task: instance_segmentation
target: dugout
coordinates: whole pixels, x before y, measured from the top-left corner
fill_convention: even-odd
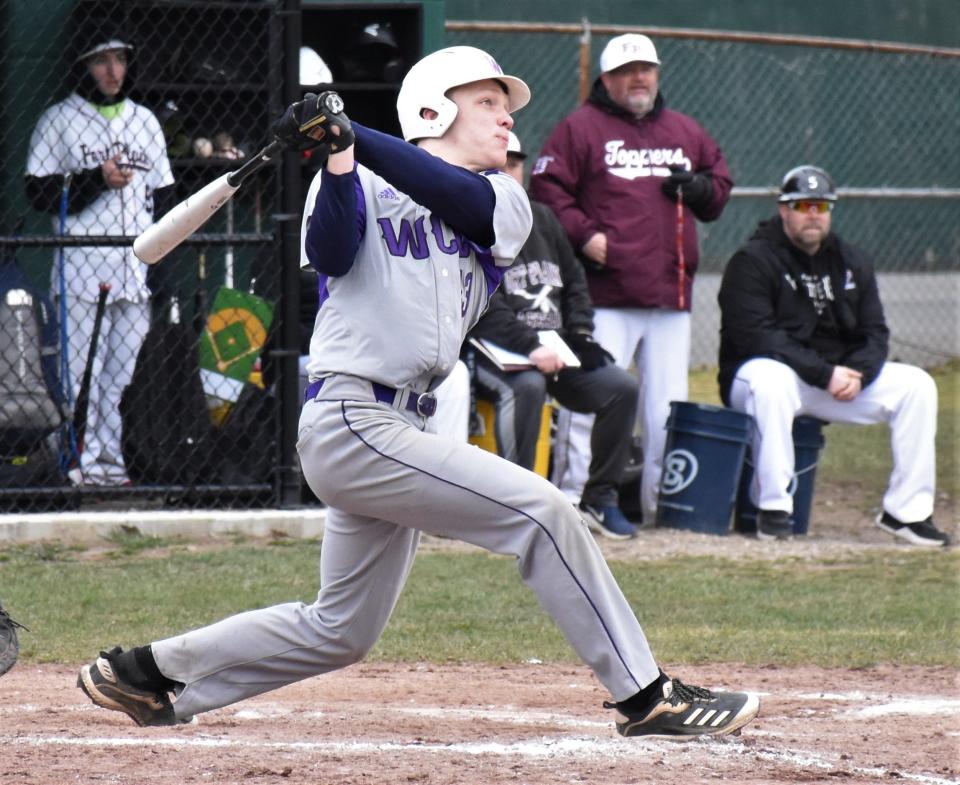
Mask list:
[[[121,28],[135,48],[127,71],[128,98],[149,108],[161,122],[174,175],[174,203],[257,152],[269,139],[269,122],[309,90],[335,89],[345,97],[351,117],[387,131],[396,131],[395,101],[406,67],[444,42],[443,0],[316,2],[293,0],[48,0],[38,3],[0,1],[3,46],[0,50],[0,147],[5,175],[0,181],[0,239],[39,288],[49,288],[56,249],[64,245],[129,244],[133,237],[60,238],[50,216],[29,208],[23,190],[23,174],[31,132],[45,108],[67,96],[73,88],[68,74],[80,30],[103,22],[103,30]],[[208,398],[225,404],[211,407],[211,417],[219,427],[243,391],[257,386],[279,403],[262,409],[276,412],[269,443],[256,446],[274,455],[270,475],[240,484],[226,474],[213,473],[208,482],[173,487],[163,482],[122,487],[70,489],[81,505],[109,503],[172,506],[274,506],[300,503],[300,478],[293,446],[300,403],[297,394],[300,217],[304,192],[319,163],[308,156],[288,152],[276,165],[266,168],[194,236],[162,262],[163,274],[152,299],[153,321],[175,317],[192,325],[217,363],[228,346],[245,359],[222,374],[216,389],[205,386]],[[46,510],[50,489],[21,493],[23,511]],[[325,74],[300,68],[304,46],[330,70]],[[156,411],[144,415],[175,422],[179,411]],[[18,217],[26,219],[18,236],[11,236]]]

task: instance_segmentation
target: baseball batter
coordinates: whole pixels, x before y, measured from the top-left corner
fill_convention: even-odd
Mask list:
[[[331,154],[308,200],[304,245],[306,260],[320,272],[322,290],[310,352],[310,381],[300,423],[298,450],[309,486],[328,506],[321,558],[320,590],[314,604],[291,603],[237,615],[206,628],[124,652],[118,646],[81,670],[79,685],[97,705],[125,712],[142,725],[168,724],[361,660],[383,632],[410,570],[422,531],[456,538],[516,558],[517,571],[612,696],[618,730],[625,735],[691,736],[734,732],[757,714],[758,698],[745,693],[713,693],[670,679],[659,670],[640,626],[580,516],[560,491],[542,478],[495,455],[425,429],[437,406],[432,390],[454,366],[462,341],[530,231],[532,214],[522,186],[503,172],[512,113],[529,102],[529,89],[521,79],[505,75],[491,56],[471,47],[451,47],[429,55],[413,66],[403,82],[397,107],[406,143],[326,112],[311,120],[326,96],[310,96],[289,108],[277,134],[295,146],[305,133],[330,145]]]
[[[72,174],[63,233],[73,235],[138,235],[154,221],[154,192],[174,183],[162,130],[153,112],[124,96],[130,45],[120,38],[108,37],[101,35],[86,44],[76,61],[78,85],[74,93],[45,111],[33,131],[26,170],[26,190],[33,207],[53,214],[54,231],[61,232],[58,215],[65,174]],[[88,421],[81,464],[84,481],[93,484],[119,484],[127,480],[122,458],[119,404],[122,391],[130,382],[135,360],[149,325],[149,290],[146,284],[146,267],[136,259],[130,247],[70,247],[63,250],[63,271],[55,261],[52,270],[52,291],[59,297],[61,273],[65,279],[69,343],[69,367],[72,385],[79,386],[92,333],[100,282],[111,284],[90,390]]]

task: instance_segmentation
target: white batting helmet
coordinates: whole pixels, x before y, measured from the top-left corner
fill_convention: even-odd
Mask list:
[[[308,86],[333,83],[334,79],[330,69],[325,62],[315,50],[306,46],[301,46],[299,54],[299,84]]]
[[[513,156],[521,160],[527,159],[527,154],[523,150],[519,139],[513,131],[508,131],[508,141],[507,150],[508,156]]]
[[[397,101],[398,115],[404,139],[408,141],[424,138],[442,137],[457,116],[458,107],[445,95],[449,90],[458,86],[487,79],[496,79],[506,86],[508,92],[509,112],[513,112],[525,106],[530,100],[530,90],[526,83],[517,77],[505,75],[493,56],[477,48],[466,46],[455,46],[439,50],[426,56],[412,66],[403,80]],[[431,120],[422,117],[423,109],[432,109],[438,116]]]

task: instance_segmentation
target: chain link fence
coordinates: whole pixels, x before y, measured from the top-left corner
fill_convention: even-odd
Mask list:
[[[0,395],[0,510],[30,511],[98,506],[255,506],[276,504],[279,418],[277,343],[281,320],[279,245],[272,216],[281,210],[279,167],[266,167],[203,227],[202,233],[150,268],[133,256],[131,240],[173,205],[256,153],[268,138],[268,124],[284,104],[279,88],[283,59],[281,23],[276,2],[60,2],[58,13],[3,3],[5,44],[0,60],[3,90],[0,142],[7,165],[0,195],[0,232],[4,240],[0,270]]]
[[[515,130],[534,157],[555,124],[579,104],[598,73],[598,55],[612,36],[636,31],[653,37],[662,63],[660,85],[667,105],[695,117],[721,145],[737,186],[720,220],[700,225],[701,265],[694,299],[692,365],[716,364],[719,322],[716,293],[724,264],[763,218],[771,216],[781,176],[798,163],[815,163],[833,174],[842,201],[834,214],[834,227],[842,236],[873,254],[892,334],[892,356],[929,367],[960,357],[960,220],[960,157],[955,154],[960,115],[955,86],[960,82],[960,51],[854,41],[641,27],[472,22],[447,20],[448,43],[479,46],[491,52],[508,72],[522,75],[533,91],[532,104],[517,115]]]
[[[297,279],[300,200],[312,164],[293,156],[264,169],[196,235],[154,268],[144,267],[130,254],[133,238],[172,205],[255,153],[267,141],[269,121],[305,89],[298,78],[298,46],[309,41],[326,59],[355,117],[394,134],[398,69],[356,71],[355,34],[368,24],[388,20],[403,52],[391,51],[386,65],[413,62],[421,53],[425,20],[414,4],[301,4],[295,0],[54,0],[39,4],[0,2],[0,161],[0,500],[0,512],[129,507],[271,506],[312,501],[300,484],[293,447],[299,402],[297,364],[315,311],[315,281]],[[843,201],[835,215],[838,231],[875,254],[898,354],[913,346],[926,366],[957,356],[957,282],[960,275],[960,160],[953,152],[960,111],[954,95],[960,69],[958,53],[743,40],[693,31],[651,31],[663,58],[662,88],[669,104],[696,117],[723,145],[738,187],[721,221],[702,227],[703,259],[694,304],[694,365],[716,362],[716,283],[726,259],[770,210],[780,174],[801,160],[818,163],[836,175]],[[447,22],[447,44],[480,45],[531,84],[535,101],[516,118],[526,149],[534,155],[555,123],[576,106],[595,75],[597,55],[615,29]]]

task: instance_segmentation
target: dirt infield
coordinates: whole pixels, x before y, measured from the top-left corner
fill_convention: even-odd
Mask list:
[[[943,669],[886,667],[866,670],[753,668],[735,666],[684,668],[677,674],[707,686],[741,686],[762,694],[761,716],[736,738],[680,743],[619,738],[602,703],[604,692],[584,667],[530,664],[507,667],[365,664],[304,682],[235,706],[203,715],[196,723],[172,728],[138,729],[123,715],[93,707],[75,686],[75,668],[18,665],[0,681],[0,785],[232,783],[287,783],[353,785],[411,784],[466,785],[657,782],[665,785],[722,780],[738,783],[842,782],[854,785],[885,782],[960,783],[960,697],[955,672]]]
[[[960,785],[960,681],[954,669],[886,666],[871,669],[765,668],[725,665],[664,667],[693,684],[753,690],[761,694],[761,716],[735,738],[679,743],[620,738],[602,704],[607,694],[584,666],[530,663],[507,666],[365,663],[201,716],[195,723],[174,728],[139,729],[123,715],[94,707],[75,686],[76,667],[20,663],[0,679],[0,785],[70,785],[83,784],[178,785],[182,783],[336,785],[526,785],[658,783],[676,785],[723,780],[735,783],[922,783],[926,785]],[[823,493],[816,527],[809,537],[772,545],[737,536],[721,537],[676,531],[648,530],[627,543],[599,542],[608,560],[638,560],[697,555],[744,559],[822,559],[891,549],[893,539],[873,526],[868,515],[836,511]],[[456,542],[426,537],[421,550],[472,549]],[[956,535],[955,506],[941,498],[941,520]],[[214,539],[191,548],[229,547]],[[96,546],[79,558],[101,558]]]

